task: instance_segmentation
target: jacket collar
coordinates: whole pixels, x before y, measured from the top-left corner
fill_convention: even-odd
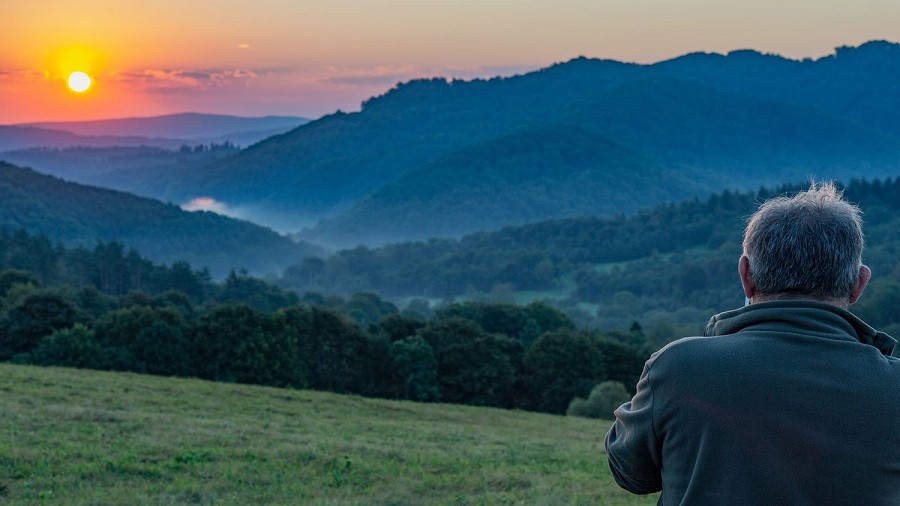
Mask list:
[[[895,339],[885,333],[876,330],[848,311],[837,306],[823,302],[802,300],[778,300],[751,304],[742,308],[721,313],[712,317],[707,324],[704,335],[711,336],[730,334],[743,330],[783,330],[787,324],[799,331],[832,338],[853,338],[864,344],[876,347],[883,355],[890,356],[897,343]]]

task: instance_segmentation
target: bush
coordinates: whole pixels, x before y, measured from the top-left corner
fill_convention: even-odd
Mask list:
[[[103,348],[96,340],[93,331],[80,324],[75,324],[72,328],[59,330],[48,336],[41,338],[37,346],[29,353],[17,355],[14,360],[19,363],[27,363],[45,366],[56,366],[98,369],[109,369],[111,364],[114,360],[109,351]]]
[[[418,401],[440,401],[440,389],[438,384],[437,371],[438,364],[433,349],[423,337],[415,336],[393,342],[390,348],[390,356],[403,382],[403,398]]]
[[[604,381],[593,388],[590,393],[588,399],[578,398],[573,399],[569,405],[566,414],[570,416],[578,416],[590,418],[594,418],[613,419],[613,413],[621,404],[630,400],[630,396],[623,384],[615,381]]]

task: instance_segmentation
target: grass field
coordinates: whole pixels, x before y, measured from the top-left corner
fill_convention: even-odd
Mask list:
[[[273,504],[372,505],[434,504],[459,505],[504,504],[552,505],[559,504],[612,505],[655,504],[655,497],[636,497],[617,489],[607,467],[601,440],[610,422],[474,407],[387,401],[322,393],[113,373],[0,364],[0,505],[47,504],[74,505]]]

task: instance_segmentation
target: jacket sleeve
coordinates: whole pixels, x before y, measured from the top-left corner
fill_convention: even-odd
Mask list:
[[[661,445],[654,427],[653,391],[650,379],[650,373],[653,360],[651,359],[645,366],[637,386],[635,395],[631,401],[620,406],[615,412],[616,420],[606,435],[605,444],[610,468],[615,479],[619,486],[633,493],[644,495],[662,490],[661,469]]]

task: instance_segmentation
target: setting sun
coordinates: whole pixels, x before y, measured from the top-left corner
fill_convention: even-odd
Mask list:
[[[84,72],[77,71],[71,73],[68,78],[67,83],[69,88],[74,91],[80,93],[87,91],[90,87],[92,83],[90,76]]]

